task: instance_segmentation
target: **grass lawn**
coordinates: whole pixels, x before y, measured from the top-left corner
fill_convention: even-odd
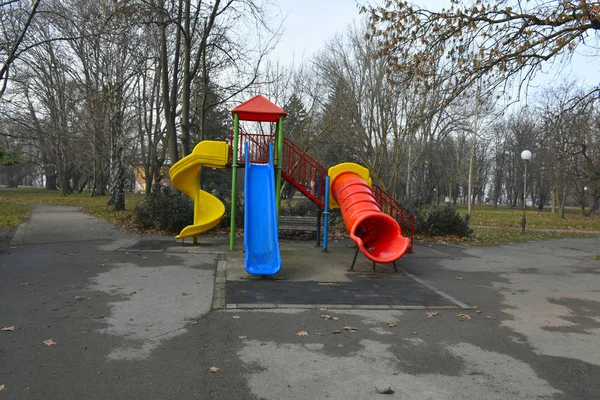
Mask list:
[[[537,213],[537,209],[530,208],[526,210],[526,227],[535,228],[573,230],[581,230],[600,231],[600,213],[587,217],[582,216],[579,208],[565,208],[565,219],[558,218],[557,214],[552,214],[549,207],[545,207],[541,213]],[[509,209],[505,208],[495,208],[483,206],[474,208],[471,218],[471,225],[476,226],[511,227],[521,228],[522,210]],[[459,208],[461,214],[466,213],[466,208]]]
[[[7,231],[11,231],[15,229],[22,221],[32,208],[32,205],[29,204],[17,203],[0,196],[0,209],[3,211],[0,214],[0,229]]]
[[[107,220],[125,230],[135,230],[134,220],[132,211],[135,205],[145,197],[141,194],[126,193],[126,211],[120,212],[113,211],[111,206],[106,206],[107,196],[99,196],[91,197],[85,193],[74,193],[64,197],[60,191],[49,191],[43,188],[24,187],[12,188],[0,187],[0,205],[3,211],[0,217],[0,227],[10,230],[19,225],[26,214],[36,204],[44,204],[70,206],[80,207],[84,211],[96,216]]]
[[[474,209],[471,221],[474,232],[473,237],[465,239],[453,237],[426,238],[420,237],[416,239],[431,242],[461,244],[473,246],[494,246],[504,244],[550,239],[590,237],[590,234],[571,231],[578,230],[600,231],[600,215],[589,217],[582,217],[577,209],[568,209],[566,213],[567,219],[561,220],[547,211],[540,213],[531,209],[527,213],[527,228],[537,228],[554,229],[550,231],[536,231],[528,229],[524,235],[516,228],[520,228],[522,212],[518,210],[486,207],[478,207]],[[107,197],[91,197],[87,194],[74,193],[68,196],[41,188],[21,187],[16,189],[12,188],[0,187],[0,206],[2,210],[0,217],[0,229],[10,232],[18,226],[35,204],[48,204],[80,207],[83,211],[107,220],[125,231],[137,231],[138,229],[134,222],[133,208],[144,198],[143,194],[126,193],[126,211],[120,212],[112,211],[112,207],[106,205]],[[285,200],[281,207],[289,207]],[[466,212],[466,208],[461,208],[461,213]],[[344,230],[340,219],[340,229]]]

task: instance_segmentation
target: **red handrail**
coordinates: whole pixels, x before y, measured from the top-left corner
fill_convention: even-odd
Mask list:
[[[261,134],[251,134],[244,132],[240,129],[238,137],[239,142],[238,145],[238,155],[237,159],[238,163],[242,165],[245,163],[244,144],[247,141],[249,145],[250,162],[255,163],[268,163],[269,157],[269,144],[274,142],[275,138],[273,135]],[[233,132],[230,133],[230,159],[233,160]]]
[[[283,137],[283,155],[282,176],[297,189],[322,209],[324,209],[325,197],[325,180],[328,171],[326,167],[315,159],[290,139]],[[409,212],[380,186],[373,184],[372,189],[376,200],[384,213],[393,217],[400,225],[403,235],[411,237],[408,252],[412,254],[415,227],[414,216]],[[251,158],[250,162],[257,163],[268,163],[269,156],[268,152],[269,144],[275,141],[275,135],[245,133],[239,130],[238,163],[243,165],[245,161],[243,143],[248,141]],[[233,161],[233,146],[230,145],[230,157]],[[233,131],[230,138],[230,144],[233,144]]]
[[[291,140],[283,137],[283,155],[282,176],[291,184],[322,209],[324,209],[325,197],[325,179],[327,175],[327,168],[321,164]]]

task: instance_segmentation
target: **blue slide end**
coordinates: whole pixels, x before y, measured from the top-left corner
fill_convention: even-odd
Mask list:
[[[279,249],[278,232],[278,221],[276,208],[275,183],[275,175],[272,143],[269,148],[269,164],[257,164],[249,162],[248,142],[245,142],[245,186],[244,235],[245,257],[245,269],[249,274],[258,275],[273,275],[280,271],[282,262]]]

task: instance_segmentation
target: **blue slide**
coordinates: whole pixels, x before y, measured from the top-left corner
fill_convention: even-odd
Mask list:
[[[279,249],[278,232],[278,222],[276,209],[275,182],[275,176],[272,143],[269,148],[269,164],[257,164],[249,162],[248,142],[245,142],[245,186],[244,235],[245,257],[245,269],[249,274],[258,275],[273,275],[280,271],[282,262]]]

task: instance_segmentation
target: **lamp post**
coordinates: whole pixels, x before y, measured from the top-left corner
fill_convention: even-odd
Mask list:
[[[586,204],[586,196],[588,188],[587,186],[584,186],[583,199],[582,198],[583,208],[583,215],[585,218],[586,214],[586,210],[585,212]]]
[[[532,155],[532,154],[529,150],[525,150],[521,152],[521,157],[524,162],[525,169],[524,170],[524,186],[523,195],[522,212],[523,210],[522,219],[522,234],[526,233],[525,232],[526,223],[525,204],[526,199],[527,177],[527,161],[531,159]]]

